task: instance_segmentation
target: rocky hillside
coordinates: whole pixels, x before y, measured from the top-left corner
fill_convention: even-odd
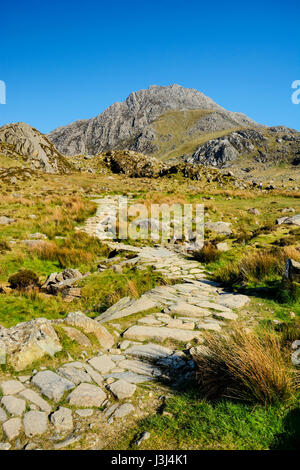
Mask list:
[[[234,166],[240,162],[243,166],[248,158],[250,164],[260,163],[267,165],[273,165],[285,163],[295,166],[300,165],[300,133],[294,130],[284,127],[271,127],[261,131],[257,129],[245,129],[232,132],[222,137],[210,140],[200,146],[190,155],[184,155],[185,161],[189,163],[198,163],[209,166],[222,167]]]
[[[255,122],[242,114],[227,111],[199,91],[175,85],[165,87],[152,85],[146,90],[140,90],[133,93],[122,103],[115,103],[98,116],[88,120],[77,121],[48,133],[49,138],[62,153],[67,155],[86,154],[94,155],[103,151],[121,149],[128,149],[144,153],[148,155],[153,154],[159,158],[167,159],[174,156],[179,156],[195,148],[204,141],[222,136],[230,130],[258,126]]]
[[[0,169],[15,167],[22,168],[28,168],[32,170],[39,170],[48,173],[62,173],[70,171],[72,167],[70,163],[55,147],[48,139],[48,138],[32,127],[25,123],[14,123],[0,127]]]

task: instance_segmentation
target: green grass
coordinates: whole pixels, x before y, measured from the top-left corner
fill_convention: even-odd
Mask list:
[[[66,314],[68,304],[64,304],[59,297],[53,297],[51,298],[40,295],[21,294],[0,294],[0,324],[6,327],[9,327],[21,322],[31,320],[31,319],[44,317],[49,319],[60,318]]]
[[[139,435],[144,431],[149,431],[152,437],[139,448],[149,449],[204,450],[246,450],[289,449],[296,449],[300,438],[300,418],[299,401],[285,405],[280,405],[267,407],[261,406],[252,406],[241,403],[225,400],[213,403],[200,399],[197,390],[191,388],[173,395],[168,398],[163,409],[164,413],[160,413],[150,416],[139,423],[139,428],[133,430],[118,444],[117,448],[135,448],[134,443]]]
[[[152,143],[159,146],[159,150],[152,155],[163,160],[179,157],[184,154],[189,154],[196,150],[199,146],[212,139],[224,136],[239,129],[235,128],[200,134],[198,130],[196,133],[193,129],[197,122],[214,111],[208,110],[195,109],[197,110],[173,111],[168,111],[158,118],[153,124],[154,129],[158,135],[157,139]]]

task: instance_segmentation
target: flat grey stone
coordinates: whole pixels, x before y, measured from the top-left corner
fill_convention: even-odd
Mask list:
[[[39,411],[28,411],[24,416],[24,421],[23,419],[24,427],[24,428],[26,436],[31,437],[44,434],[47,430],[48,425],[47,414],[43,412]]]
[[[218,301],[220,304],[225,306],[229,308],[240,308],[247,304],[250,300],[248,296],[240,294],[223,294],[218,297]]]
[[[23,384],[17,380],[8,380],[10,381],[5,381],[1,383],[0,388],[2,389],[3,395],[13,395],[18,393],[23,390],[25,388]]]
[[[153,365],[137,360],[126,359],[122,361],[121,361],[119,365],[124,369],[127,369],[138,374],[152,376],[157,376],[155,377],[161,376],[161,370],[157,367]]]
[[[3,408],[0,407],[0,423],[1,423],[7,420],[7,415],[5,411],[4,412]]]
[[[116,311],[110,312],[106,311],[96,319],[101,323],[121,318],[126,317],[133,314],[153,308],[158,306],[159,304],[158,300],[151,299],[147,294],[143,294],[139,299],[135,300],[127,307],[120,310],[118,308]]]
[[[111,391],[116,398],[120,400],[130,397],[135,393],[136,389],[136,385],[133,384],[125,381],[126,380],[121,379],[107,386],[107,389]]]
[[[83,418],[92,416],[94,412],[94,410],[92,409],[77,409],[75,413],[79,416]]]
[[[136,384],[143,383],[150,381],[155,380],[155,377],[151,376],[138,374],[131,371],[127,371],[123,372],[120,372],[110,373],[105,376],[105,378],[108,378],[123,379],[130,383]]]
[[[41,410],[47,412],[48,414],[51,410],[51,407],[48,402],[43,399],[38,393],[33,390],[29,389],[26,389],[19,393],[20,396],[33,403],[38,406]]]
[[[86,362],[84,365],[85,369],[94,382],[98,385],[101,386],[103,381],[103,377],[88,364]]]
[[[19,381],[21,381],[23,383],[29,381],[31,379],[31,375],[21,375],[23,376],[18,376]]]
[[[233,312],[214,312],[214,317],[223,319],[232,320],[236,320],[238,319],[238,315]]]
[[[198,329],[201,329],[213,331],[221,331],[221,326],[219,324],[215,323],[197,323],[197,325],[196,325]]]
[[[45,370],[47,371],[42,371],[37,373],[31,380],[32,384],[38,387],[44,395],[51,399],[55,401],[61,400],[65,392],[75,387],[75,384],[69,380],[68,380],[49,370]]]
[[[115,367],[115,363],[112,361],[108,355],[104,355],[100,356],[97,356],[93,358],[92,358],[88,361],[91,366],[99,372],[102,373],[106,373],[110,370]]]
[[[1,403],[4,407],[7,412],[11,415],[21,416],[24,412],[26,407],[26,403],[25,400],[16,397],[12,395],[7,395],[2,398]]]
[[[141,443],[150,438],[150,433],[146,431],[142,433],[141,437],[137,440],[136,445],[139,446],[141,445]]]
[[[74,383],[76,385],[83,382],[92,382],[92,380],[88,373],[81,369],[67,365],[67,366],[60,367],[57,371],[60,375]]]
[[[117,408],[116,411],[112,414],[113,418],[122,418],[134,412],[134,408],[132,404],[126,403]]]
[[[207,316],[211,314],[212,313],[198,306],[192,305],[186,302],[182,301],[169,307],[167,311],[172,314],[185,315],[189,316],[190,317],[203,317]]]
[[[82,383],[74,390],[70,394],[68,398],[68,402],[72,405],[79,406],[85,406],[100,407],[106,399],[106,395],[104,391],[99,387],[95,385],[86,383]]]
[[[13,440],[18,437],[21,431],[22,425],[21,419],[19,418],[11,418],[3,424],[3,430],[4,434],[9,441]]]
[[[73,429],[73,424],[72,411],[68,408],[64,407],[60,407],[57,411],[52,414],[50,419],[52,424],[53,424],[57,432],[61,432],[72,431]]]
[[[11,446],[11,444],[9,443],[0,443],[0,451],[10,450]]]
[[[200,339],[201,335],[199,332],[195,331],[177,329],[173,328],[163,327],[155,327],[137,326],[133,326],[124,332],[123,336],[127,338],[131,338],[141,340],[153,339],[159,341],[163,341],[167,339],[171,339],[184,342],[188,342],[194,339]]]
[[[130,347],[126,350],[126,354],[139,358],[143,359],[147,359],[153,361],[159,360],[161,358],[169,356],[174,352],[170,349],[154,343],[149,343],[147,344],[135,345]]]
[[[110,417],[113,413],[119,406],[119,404],[117,403],[110,406],[110,407],[105,410],[104,415],[106,418]]]
[[[231,309],[228,308],[223,305],[212,302],[204,301],[198,303],[199,306],[204,308],[211,309],[218,311],[232,313]]]

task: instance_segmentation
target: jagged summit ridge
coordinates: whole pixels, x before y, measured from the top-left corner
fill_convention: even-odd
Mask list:
[[[227,111],[202,93],[194,89],[187,88],[174,84],[169,86],[163,86],[151,85],[148,89],[144,89],[131,93],[125,101],[115,103],[100,114],[92,119],[76,121],[66,126],[57,128],[48,134],[49,138],[61,152],[67,155],[86,154],[96,154],[102,151],[113,149],[122,149],[126,148],[149,154],[159,151],[159,134],[153,125],[158,118],[168,112],[174,111],[205,110],[210,112],[211,117],[215,114],[212,127],[218,130],[257,125],[254,121],[239,113]],[[211,129],[209,121],[205,128]]]

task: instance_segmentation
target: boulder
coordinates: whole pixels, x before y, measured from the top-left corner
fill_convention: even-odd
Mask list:
[[[64,322],[74,327],[80,328],[86,333],[93,333],[96,337],[99,343],[102,347],[106,349],[110,349],[113,345],[115,341],[114,340],[113,336],[109,333],[105,327],[101,325],[96,321],[88,317],[81,312],[75,312],[69,313]]]
[[[219,221],[217,222],[206,222],[205,224],[205,228],[209,230],[213,231],[217,233],[227,235],[231,235],[232,233],[232,231],[230,227],[231,224],[229,222],[225,222]]]
[[[284,278],[292,282],[296,282],[300,283],[300,263],[292,259],[287,259],[285,267]]]
[[[9,225],[16,222],[16,220],[12,218],[5,216],[0,216],[0,225]]]
[[[276,220],[276,224],[280,224],[279,225],[283,224],[296,225],[300,225],[300,214],[297,214],[297,215],[289,217],[283,217],[279,218]]]
[[[2,341],[5,345],[6,353],[8,357],[8,361],[14,369],[20,371],[47,354],[51,356],[62,350],[62,347],[58,337],[49,320],[42,318],[28,321],[7,329],[1,329],[1,337]]]

